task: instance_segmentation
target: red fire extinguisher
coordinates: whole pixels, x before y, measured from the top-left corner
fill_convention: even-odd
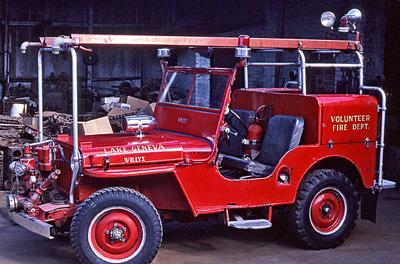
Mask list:
[[[245,154],[250,156],[252,160],[256,158],[258,155],[260,151],[263,135],[263,128],[261,125],[262,122],[266,122],[268,119],[271,113],[271,108],[265,105],[263,105],[258,108],[256,112],[256,116],[254,122],[249,126],[248,130],[247,139],[245,139],[245,146],[247,146],[245,149]]]
[[[261,126],[255,122],[249,126],[247,138],[245,140],[245,151],[244,149],[245,154],[249,156],[252,160],[256,158],[258,156],[260,149],[261,142],[262,138],[263,130]]]

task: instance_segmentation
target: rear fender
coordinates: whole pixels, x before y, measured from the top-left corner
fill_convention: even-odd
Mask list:
[[[370,189],[365,188],[361,174],[358,167],[350,160],[343,157],[330,157],[319,161],[310,168],[309,171],[310,172],[317,169],[332,169],[340,171],[350,178],[354,184],[356,184],[358,190],[361,194],[361,218],[376,223],[376,217],[377,205],[379,196],[379,192],[374,192]]]
[[[358,155],[348,155],[348,146],[342,144],[338,144],[333,149],[329,149],[327,146],[321,145],[302,145],[286,153],[278,164],[277,168],[284,165],[292,169],[291,185],[286,189],[287,203],[294,203],[299,188],[305,176],[316,169],[331,169],[340,171],[346,175],[348,175],[360,190],[367,190],[373,188],[373,182],[375,178],[375,174],[374,170],[375,166],[374,156],[369,153],[365,155],[363,144],[354,144],[353,147]],[[367,164],[370,167],[360,171],[360,168],[365,168]],[[274,177],[278,177],[275,173]]]

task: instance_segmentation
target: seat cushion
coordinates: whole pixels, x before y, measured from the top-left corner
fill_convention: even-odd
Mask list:
[[[260,154],[256,161],[248,160],[230,155],[227,155],[223,158],[221,163],[222,167],[242,170],[261,175],[268,175],[272,173],[276,165],[286,152],[299,145],[304,127],[304,120],[300,117],[281,115],[276,115],[270,119],[267,127],[267,131],[263,139]]]
[[[227,168],[236,169],[247,171],[255,174],[264,175],[268,175],[272,173],[274,169],[274,167],[260,162],[249,160],[243,159],[238,157],[227,155],[223,157],[221,164],[223,168]]]
[[[284,115],[276,115],[271,118],[270,119],[268,124],[266,133],[263,139],[260,154],[256,160],[260,162],[271,166],[275,166],[283,156],[287,152],[292,149],[298,146],[304,129],[304,119],[300,117]]]

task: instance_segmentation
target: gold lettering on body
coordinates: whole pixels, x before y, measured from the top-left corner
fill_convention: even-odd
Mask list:
[[[157,144],[153,145],[147,145],[137,146],[133,146],[127,149],[126,147],[112,147],[108,149],[106,148],[103,149],[104,153],[108,154],[119,153],[138,153],[142,152],[153,151],[164,150],[165,148],[163,145],[159,144],[160,145]]]
[[[124,162],[128,164],[133,164],[138,163],[145,162],[145,156],[139,156],[135,157],[124,157]]]
[[[368,130],[370,129],[369,122],[371,120],[371,116],[369,114],[365,114],[365,115],[337,115],[330,116],[330,118],[332,125],[332,131],[334,132],[343,131],[354,130],[352,131]],[[353,124],[348,124],[351,123]]]

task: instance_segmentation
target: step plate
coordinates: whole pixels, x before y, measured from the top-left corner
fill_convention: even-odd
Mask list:
[[[269,221],[265,219],[256,219],[252,220],[246,220],[230,221],[228,225],[228,226],[239,229],[266,229],[271,227],[272,225],[273,224]]]

